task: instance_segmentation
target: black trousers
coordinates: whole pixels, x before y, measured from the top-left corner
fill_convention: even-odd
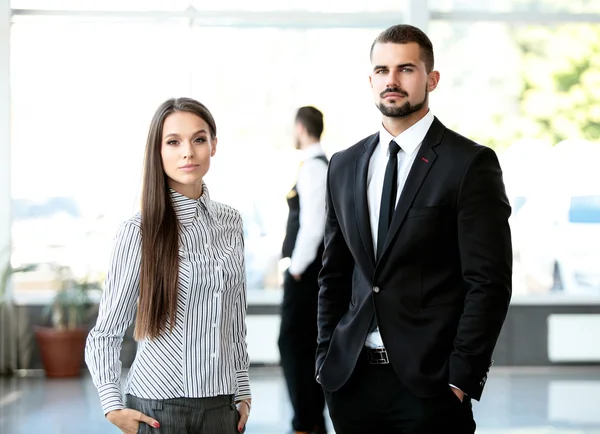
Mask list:
[[[449,388],[442,390],[439,396],[428,398],[417,397],[404,386],[395,373],[391,364],[373,365],[367,363],[366,356],[363,352],[351,377],[343,387],[335,392],[325,392],[331,418],[337,434],[473,434],[475,430],[471,401],[466,395],[462,403]]]
[[[296,431],[304,431],[322,433],[326,433],[324,417],[325,400],[322,389],[315,379],[315,361],[317,330],[318,274],[321,265],[315,263],[306,270],[300,281],[296,281],[286,270],[284,277],[284,293],[281,308],[281,325],[278,343],[279,347],[281,364],[294,414],[292,421],[292,428]]]
[[[125,399],[127,408],[135,409],[157,420],[162,426],[158,429],[141,422],[137,434],[239,434],[237,427],[239,420],[239,414],[233,400],[233,396],[224,395],[206,398],[178,398],[162,400],[146,399],[136,397],[128,394]]]

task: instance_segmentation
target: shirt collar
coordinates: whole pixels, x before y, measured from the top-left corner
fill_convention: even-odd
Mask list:
[[[177,192],[171,188],[169,188],[170,197],[178,220],[184,225],[191,223],[202,211],[206,212],[209,216],[213,216],[214,212],[213,204],[210,198],[209,190],[203,180],[202,182],[202,195],[197,199],[192,199]]]
[[[319,155],[324,155],[324,153],[320,144],[321,143],[315,143],[310,145],[302,150],[302,157],[304,161],[310,159]]]
[[[388,149],[387,145],[393,140],[408,154],[413,154],[422,142],[429,129],[434,121],[434,117],[430,109],[425,116],[409,128],[397,136],[395,137],[385,129],[382,123],[380,130],[380,143],[384,144],[383,148],[387,155]]]

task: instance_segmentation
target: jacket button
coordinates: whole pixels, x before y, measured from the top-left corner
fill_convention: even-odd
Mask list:
[[[379,293],[380,290],[379,287],[375,286],[374,288],[373,286],[373,292],[378,293]]]

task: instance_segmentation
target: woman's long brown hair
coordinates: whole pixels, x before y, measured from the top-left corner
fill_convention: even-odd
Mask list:
[[[178,290],[179,250],[179,234],[177,218],[170,197],[167,177],[163,169],[161,151],[164,120],[171,114],[177,111],[190,112],[200,117],[208,124],[212,138],[216,138],[216,124],[210,111],[202,104],[190,98],[178,98],[165,101],[157,110],[152,119],[147,139],[145,154],[143,182],[141,201],[141,257],[140,288],[134,336],[136,340],[156,338],[167,330],[172,331],[176,321]]]

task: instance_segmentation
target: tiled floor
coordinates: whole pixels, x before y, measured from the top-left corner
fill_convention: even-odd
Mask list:
[[[474,403],[475,416],[478,423],[478,433],[491,434],[600,434],[600,367],[561,368],[496,368],[492,370],[481,403]],[[79,380],[48,380],[38,377],[14,378],[0,378],[0,434],[119,434],[118,430],[106,421],[101,412],[96,391],[87,375]],[[251,371],[254,400],[252,415],[247,434],[287,434],[290,409],[280,371],[276,368],[256,368]]]

